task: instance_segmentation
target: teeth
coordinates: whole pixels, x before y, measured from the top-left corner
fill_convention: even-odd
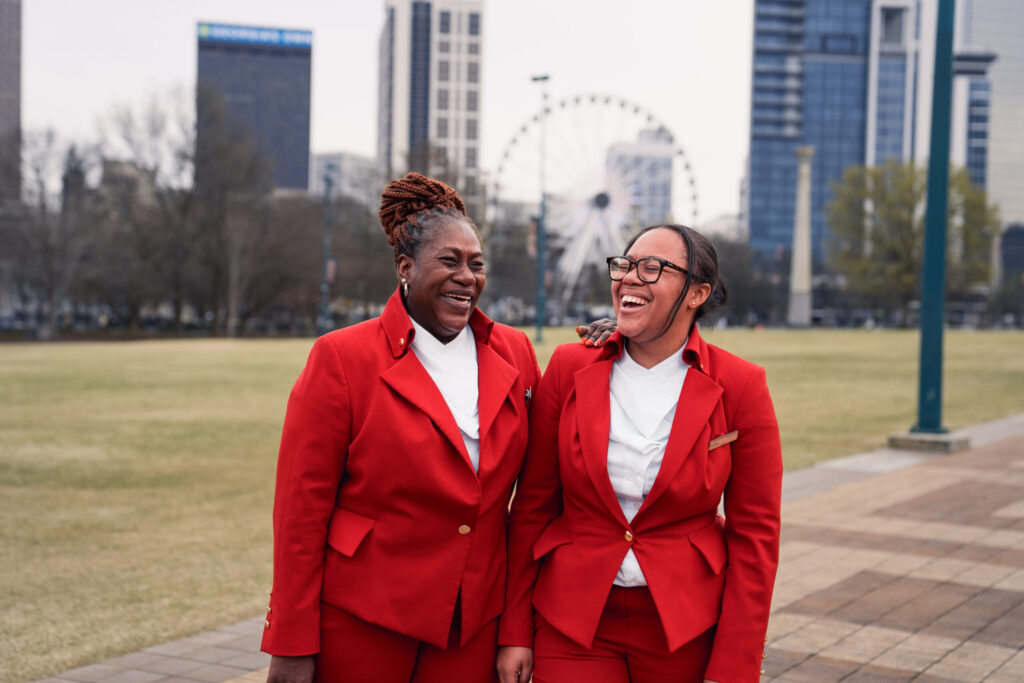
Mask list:
[[[451,294],[445,296],[447,296],[458,301],[464,302],[468,302],[472,299],[466,296]]]
[[[629,303],[639,305],[644,305],[648,302],[638,297],[627,295],[621,298],[622,303]]]

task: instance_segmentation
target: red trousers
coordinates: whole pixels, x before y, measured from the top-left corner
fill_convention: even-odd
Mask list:
[[[666,637],[654,603],[646,587],[627,588],[613,587],[601,617],[592,648],[586,649],[560,633],[538,614],[534,646],[534,683],[564,683],[570,681],[585,681],[589,683],[701,683],[710,657],[715,629],[710,629],[674,652],[668,650]]]
[[[497,683],[496,660],[497,620],[492,620],[471,640],[460,648],[459,607],[445,648],[437,647],[362,620],[329,604],[321,603],[321,650],[317,657],[315,681],[319,683],[445,683],[464,682]]]

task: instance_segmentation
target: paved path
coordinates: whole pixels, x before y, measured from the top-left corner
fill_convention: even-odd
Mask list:
[[[973,448],[957,455],[937,456],[886,449],[836,460],[784,476],[781,564],[776,587],[763,680],[812,683],[843,682],[996,683],[1024,681],[1024,414],[966,429]],[[110,681],[116,683],[223,681],[261,683],[266,679],[267,656],[257,651],[263,616],[70,671],[43,681]]]
[[[1007,430],[997,442],[976,437],[977,446],[960,454],[927,458],[912,466],[885,471],[899,463],[884,457],[861,456],[813,469],[848,475],[848,481],[833,488],[788,500],[783,507],[782,560],[775,591],[765,668],[769,681],[916,681],[922,683],[984,681],[995,682],[1024,681],[1024,448],[1019,431],[1011,429],[1024,419],[1001,421]],[[806,476],[805,486],[811,486],[814,477]]]

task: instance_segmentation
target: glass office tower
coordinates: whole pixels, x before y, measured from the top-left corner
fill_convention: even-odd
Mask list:
[[[222,97],[227,115],[246,129],[256,144],[267,156],[271,166],[271,178],[275,187],[307,190],[309,176],[310,96],[312,35],[310,31],[198,23],[197,88],[208,88]],[[201,127],[205,117],[200,113],[198,119]],[[198,130],[198,139],[203,140],[203,130]],[[199,98],[199,107],[204,106],[203,98]]]
[[[816,261],[822,257],[825,231],[823,206],[827,203],[830,182],[838,180],[847,166],[864,163],[871,17],[871,0],[756,0],[755,7],[753,80],[749,174],[749,233],[752,246],[765,257],[791,247],[797,171],[796,147],[808,145],[815,147],[812,172],[811,211],[812,250]]]
[[[750,153],[744,211],[752,245],[764,257],[778,256],[791,246],[797,165],[795,147],[814,146],[811,199],[812,246],[815,265],[821,265],[827,241],[826,208],[832,197],[831,184],[839,181],[845,169],[853,165],[875,166],[893,158],[925,167],[929,153],[937,0],[755,0],[755,8]],[[1012,220],[1022,212],[1024,193],[1017,192],[1022,175],[1020,121],[1013,119],[1024,94],[1024,3],[993,0],[958,1],[952,110],[951,164],[967,167],[972,181],[986,189]]]

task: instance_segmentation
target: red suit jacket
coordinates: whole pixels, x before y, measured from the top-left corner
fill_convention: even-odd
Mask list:
[[[492,322],[477,309],[470,318],[478,359],[480,447],[479,475],[474,471],[456,422],[436,385],[409,347],[414,331],[398,293],[392,296],[380,318],[327,334],[316,342],[290,396],[279,455],[274,508],[274,582],[261,649],[275,655],[304,655],[319,652],[319,616],[321,599],[364,620],[439,646],[446,645],[457,599],[461,594],[461,636],[463,644],[504,609],[508,505],[528,439],[527,393],[538,383],[539,371],[533,349],[524,333]]]
[[[603,608],[622,560],[631,546],[643,571],[672,651],[718,623],[707,678],[723,682],[758,680],[778,555],[782,466],[779,431],[762,368],[704,342],[695,327],[682,354],[689,365],[660,471],[632,524],[625,520],[608,476],[607,459],[610,417],[609,379],[613,361],[621,354],[622,337],[616,332],[602,349],[573,344],[557,348],[536,394],[532,414],[530,444],[511,513],[509,595],[500,626],[499,644],[533,646],[533,607],[557,629],[586,648],[591,647]],[[725,519],[717,515],[717,507],[724,492]]]

